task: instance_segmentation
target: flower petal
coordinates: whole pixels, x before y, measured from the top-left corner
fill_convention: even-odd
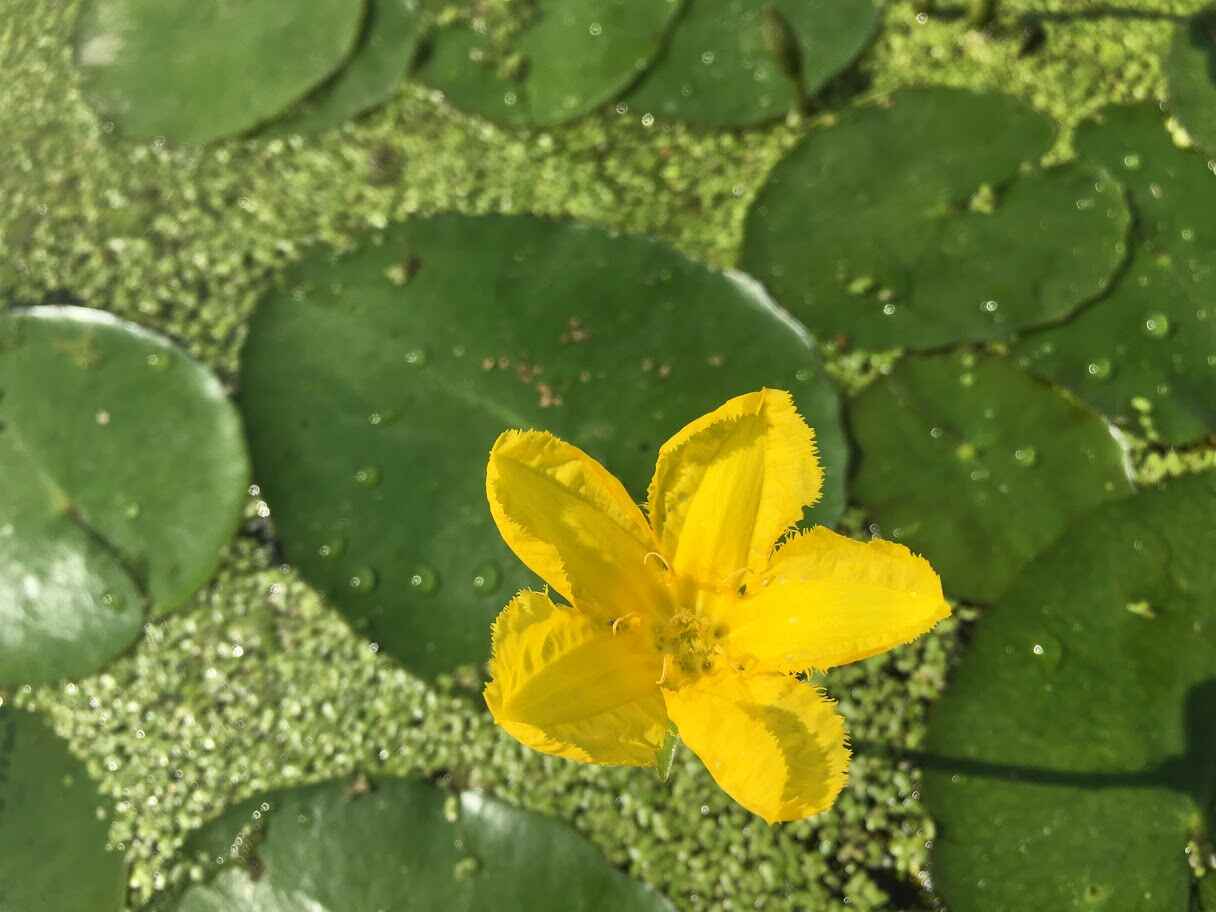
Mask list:
[[[920,636],[951,613],[943,596],[940,580],[928,562],[899,544],[880,540],[858,542],[819,526],[788,541],[779,548],[768,570],[722,618],[728,628],[727,647],[733,656],[753,656],[761,666],[783,671],[831,668],[875,655]]]
[[[707,676],[686,688],[664,692],[668,712],[677,726],[682,740],[700,757],[719,786],[744,807],[771,823],[803,818],[829,809],[846,782],[849,753],[845,745],[843,720],[819,690],[782,674],[743,675],[730,672]]]
[[[509,431],[500,436],[490,452],[486,483],[490,509],[502,537],[522,561],[576,607],[604,620],[650,610],[667,599],[657,560],[646,561],[646,555],[659,549],[643,514],[617,479],[583,451],[547,433],[532,431]]]
[[[715,411],[690,423],[662,446],[648,495],[650,518],[665,553],[677,573],[710,586],[738,585],[741,569],[763,569],[779,536],[802,517],[803,508],[818,500],[822,477],[815,453],[813,432],[797,413],[789,392],[764,389],[730,400]]]
[[[652,766],[667,727],[667,716],[657,682],[661,669],[661,657],[652,649],[645,623],[613,631],[611,624],[598,622],[580,612],[553,603],[546,594],[526,590],[519,593],[500,614],[493,627],[492,681],[485,688],[484,697],[494,719],[520,742],[536,750],[583,762]]]

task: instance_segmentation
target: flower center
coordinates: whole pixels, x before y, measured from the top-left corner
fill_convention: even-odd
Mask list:
[[[658,683],[670,688],[678,688],[693,682],[703,674],[713,671],[722,655],[721,642],[727,631],[724,625],[714,622],[698,609],[681,609],[655,627],[654,640],[655,648],[663,657],[662,673]]]

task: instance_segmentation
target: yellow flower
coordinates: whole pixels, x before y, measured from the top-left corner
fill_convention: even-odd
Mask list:
[[[829,808],[845,782],[849,756],[841,717],[821,692],[792,676],[798,671],[826,669],[874,655],[919,636],[950,613],[937,576],[927,562],[896,543],[854,541],[820,526],[779,541],[818,497],[821,481],[812,431],[799,416],[789,393],[764,389],[736,398],[686,426],[661,448],[648,495],[649,522],[616,477],[579,449],[543,431],[507,431],[493,445],[487,471],[487,497],[501,535],[522,561],[570,604],[557,604],[542,592],[523,590],[507,605],[493,626],[492,680],[484,692],[497,723],[530,748],[581,762],[651,766],[671,722],[721,787],[742,805],[770,822],[803,818]]]

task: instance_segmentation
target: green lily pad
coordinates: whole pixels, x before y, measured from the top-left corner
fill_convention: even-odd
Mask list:
[[[425,31],[425,21],[418,0],[367,0],[367,12],[360,37],[349,63],[284,117],[270,126],[266,132],[275,135],[323,131],[340,125],[383,102],[391,96],[409,70]]]
[[[39,716],[0,706],[0,912],[119,912],[125,908],[126,876],[123,855],[106,849],[111,804],[99,794],[82,764]]]
[[[312,0],[304,4],[285,4],[276,0],[244,0],[238,4],[205,0],[92,0],[84,9],[76,31],[76,57],[86,95],[101,117],[114,121],[121,133],[137,138],[164,138],[183,143],[203,143],[251,130],[273,118],[309,93],[339,68],[354,48],[365,13],[364,0]]]
[[[465,22],[454,22],[435,31],[427,53],[419,60],[418,77],[444,92],[457,107],[509,125],[548,125],[572,119],[616,98],[637,80],[659,51],[667,29],[680,7],[678,0],[535,0],[531,17],[517,24],[513,34],[482,35]]]
[[[210,576],[239,520],[248,481],[248,467],[239,418],[215,377],[163,338],[95,310],[70,307],[42,307],[0,315],[0,473],[7,496],[0,500],[0,685],[80,676],[98,670],[138,637],[147,612],[163,613],[179,606]]]
[[[801,104],[847,67],[873,36],[879,13],[871,0],[729,0],[688,0],[661,56],[627,100],[638,111],[707,124],[744,126],[782,115]]]
[[[925,792],[940,827],[933,858],[934,884],[954,911],[1073,909],[1191,912],[1202,881],[1193,880],[1184,850],[1192,837],[1209,845],[1216,823],[1216,638],[1216,525],[1216,474],[1173,481],[1168,487],[1102,506],[1073,524],[1067,534],[1026,568],[998,606],[981,618],[972,645],[931,718]]]
[[[969,354],[905,358],[891,375],[868,388],[850,405],[851,424],[861,455],[852,491],[887,536],[899,540],[929,559],[941,575],[948,595],[984,603],[998,596],[1032,557],[1055,539],[1075,516],[1106,500],[1126,496],[1131,490],[1122,449],[1098,416],[1018,369],[1007,359]]]
[[[1008,97],[945,89],[899,92],[887,105],[848,111],[836,126],[817,131],[776,166],[747,216],[742,266],[765,284],[782,305],[823,338],[840,338],[862,348],[932,348],[961,341],[1005,338],[1020,329],[1062,319],[1104,290],[1124,258],[1129,216],[1120,187],[1106,173],[1081,165],[1041,170],[1021,166],[1039,159],[1049,146],[1052,130],[1048,120]]]
[[[377,242],[339,260],[320,252],[300,263],[258,308],[243,352],[241,405],[247,420],[256,473],[290,560],[368,636],[419,673],[430,674],[487,658],[490,622],[514,591],[537,582],[502,543],[485,501],[485,465],[491,443],[506,428],[545,428],[587,450],[617,474],[639,501],[643,499],[659,445],[680,427],[735,395],[767,385],[791,390],[817,435],[827,478],[824,498],[809,519],[830,524],[843,509],[847,449],[840,424],[838,398],[804,332],[745,279],[711,271],[654,242],[535,218],[444,216],[397,226]]]
[[[1210,8],[1199,13],[1178,27],[1165,60],[1165,67],[1168,84],[1169,106],[1195,141],[1210,150],[1216,151],[1216,8]]]
[[[1083,155],[1110,168],[1126,186],[1136,213],[1130,264],[1110,293],[1067,323],[1025,338],[1016,350],[1029,369],[1067,387],[1122,426],[1146,425],[1154,435],[1169,443],[1185,443],[1216,429],[1216,268],[1216,229],[1211,222],[1216,206],[1216,180],[1204,155],[1175,147],[1154,107],[1147,106],[1107,108],[1098,123],[1088,123],[1078,130],[1076,145]]]
[[[160,902],[160,912],[281,912],[286,908],[323,912],[379,912],[383,910],[469,910],[592,912],[596,910],[669,910],[666,901],[611,867],[595,848],[560,821],[520,809],[472,790],[452,795],[421,780],[389,779],[372,785],[329,783],[267,795],[264,801],[241,804],[197,833],[186,848],[206,866],[203,880]]]

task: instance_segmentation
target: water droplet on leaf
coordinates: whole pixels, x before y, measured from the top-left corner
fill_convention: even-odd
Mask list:
[[[424,595],[432,595],[439,587],[439,578],[435,570],[427,565],[422,564],[415,567],[408,578],[408,582],[411,590]]]
[[[489,561],[478,566],[473,572],[472,583],[474,591],[480,594],[489,594],[494,592],[498,587],[501,580],[501,574],[496,564]]]
[[[1171,328],[1168,318],[1164,313],[1158,312],[1153,312],[1146,316],[1143,326],[1145,334],[1152,338],[1165,338],[1169,333]]]
[[[368,594],[375,590],[378,580],[377,573],[370,567],[363,566],[355,570],[348,580],[348,585],[351,591],[358,594]]]
[[[375,466],[365,466],[358,469],[354,474],[354,481],[362,487],[371,488],[377,487],[380,483],[382,478],[381,470]]]

